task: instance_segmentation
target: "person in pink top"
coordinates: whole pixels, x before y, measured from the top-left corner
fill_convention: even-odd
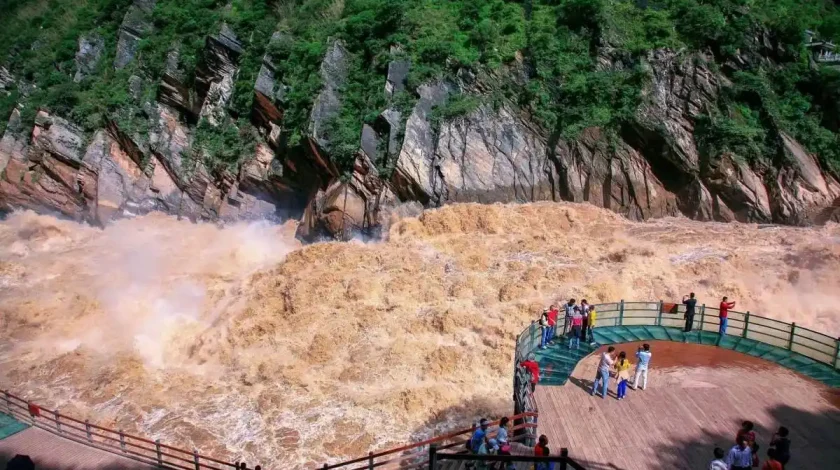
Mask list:
[[[569,344],[569,349],[579,349],[580,340],[582,333],[583,317],[581,314],[580,308],[576,306],[574,308],[571,320],[571,336]]]

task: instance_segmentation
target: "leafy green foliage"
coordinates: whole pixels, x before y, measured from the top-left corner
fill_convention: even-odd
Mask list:
[[[650,51],[661,48],[711,51],[717,64],[741,63],[737,68],[721,65],[730,82],[706,115],[699,116],[695,134],[705,158],[716,158],[727,152],[753,162],[769,162],[779,153],[779,132],[790,134],[834,168],[840,168],[840,72],[827,67],[812,69],[802,42],[804,30],[810,29],[825,39],[840,39],[840,9],[825,0],[648,0],[646,9],[628,0],[157,0],[152,16],[153,33],[146,35],[132,64],[121,70],[112,69],[119,26],[132,0],[34,0],[26,2],[4,2],[0,10],[0,63],[29,86],[0,95],[0,132],[15,104],[23,102],[23,122],[30,125],[39,106],[93,131],[113,119],[125,132],[144,135],[150,123],[143,104],[153,101],[170,52],[178,50],[178,71],[186,86],[191,86],[209,34],[216,34],[223,22],[232,28],[244,46],[229,108],[231,118],[216,129],[201,121],[194,132],[203,154],[212,164],[235,165],[251,148],[257,132],[247,123],[253,106],[255,80],[267,54],[283,92],[277,104],[283,111],[283,144],[300,146],[309,131],[311,106],[322,87],[321,63],[331,40],[341,40],[349,53],[346,84],[340,89],[341,109],[327,125],[333,161],[344,171],[351,169],[363,124],[373,124],[386,108],[398,109],[405,121],[418,98],[414,91],[421,84],[443,78],[457,83],[460,69],[467,69],[480,78],[505,76],[508,67],[527,76],[527,81],[484,80],[481,95],[457,94],[432,112],[436,123],[467,115],[484,103],[497,109],[509,102],[523,108],[555,137],[574,138],[587,127],[602,127],[610,136],[635,119],[649,78],[646,63]],[[78,37],[94,33],[104,38],[105,51],[97,69],[81,82],[73,82]],[[406,90],[388,99],[383,89],[388,63],[398,56],[412,62]],[[393,165],[393,157],[377,163],[386,174]],[[130,93],[129,80],[143,84]],[[606,53],[614,63],[602,62]],[[772,66],[760,57],[772,57]]]

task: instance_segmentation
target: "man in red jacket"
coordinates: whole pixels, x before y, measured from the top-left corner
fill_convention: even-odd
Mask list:
[[[722,301],[719,308],[719,325],[720,323],[719,333],[721,336],[726,335],[726,332],[728,320],[728,310],[734,308],[736,302],[727,302],[728,297],[723,297]]]
[[[520,362],[520,365],[526,369],[530,374],[531,378],[530,381],[532,394],[535,390],[535,387],[539,380],[540,371],[539,370],[539,364],[536,362],[534,354],[530,354],[527,360]]]

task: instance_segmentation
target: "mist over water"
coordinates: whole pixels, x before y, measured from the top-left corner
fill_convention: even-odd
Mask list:
[[[97,423],[145,434],[185,448],[277,467],[322,464],[325,455],[337,461],[465,423],[477,416],[509,413],[513,340],[545,304],[572,297],[591,301],[677,299],[693,290],[707,304],[716,305],[724,294],[737,302],[736,309],[788,321],[837,337],[840,325],[840,227],[800,228],[708,223],[674,219],[637,223],[588,205],[541,203],[521,205],[454,205],[393,221],[386,242],[320,243],[303,247],[293,238],[295,225],[237,224],[223,228],[152,214],[98,229],[27,212],[10,214],[0,224],[0,381],[5,386],[45,405]]]

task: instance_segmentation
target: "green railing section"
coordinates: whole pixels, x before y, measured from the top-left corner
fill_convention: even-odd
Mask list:
[[[540,327],[535,321],[518,336],[516,346],[517,361],[535,352],[541,364],[541,375],[548,384],[563,384],[579,360],[594,350],[597,345],[635,341],[664,340],[713,345],[767,359],[833,386],[840,386],[840,342],[835,338],[797,325],[756,315],[749,312],[729,311],[726,335],[719,335],[719,309],[703,305],[697,306],[692,333],[683,333],[685,307],[681,304],[654,302],[628,302],[622,301],[595,305],[597,317],[594,333],[596,346],[582,344],[580,350],[568,350],[564,341],[544,350],[539,350]],[[562,329],[562,316],[559,320]]]

